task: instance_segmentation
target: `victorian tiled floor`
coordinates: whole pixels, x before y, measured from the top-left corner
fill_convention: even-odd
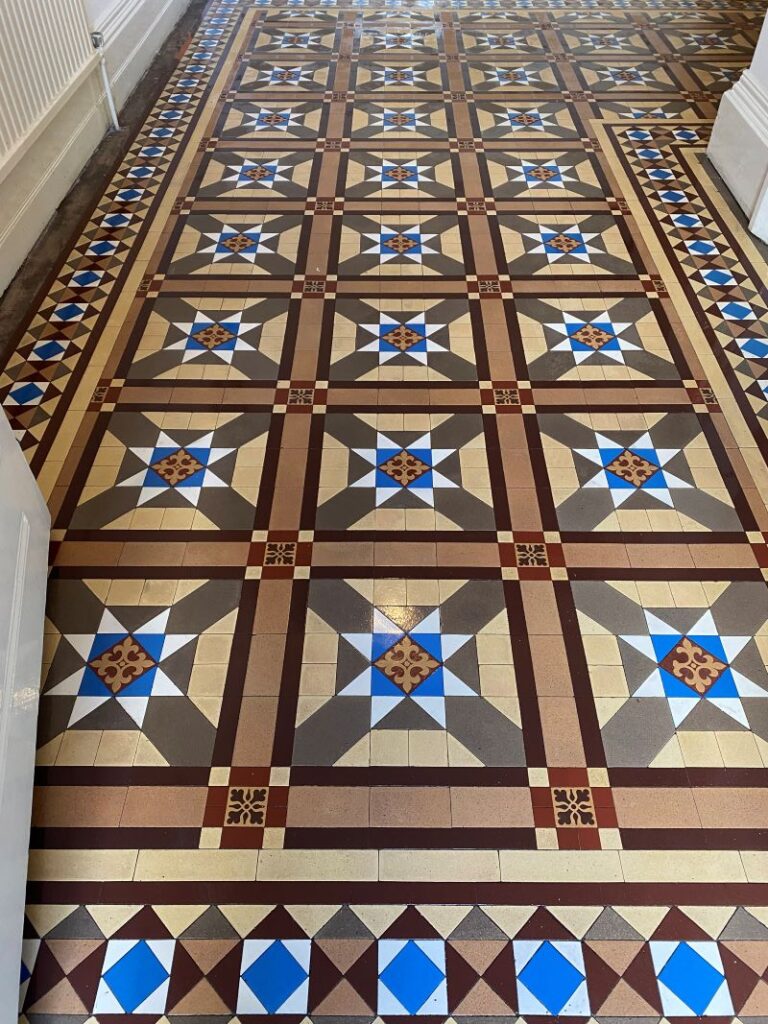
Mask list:
[[[765,262],[716,188],[703,153],[719,97],[748,61],[763,17],[762,4],[745,0],[211,0],[195,39],[5,362],[0,398],[53,510],[53,543],[22,991],[23,1018],[33,1024],[129,1021],[225,1024],[255,1018],[364,1022],[426,1016],[437,1022],[544,1018],[768,1020],[768,322]]]

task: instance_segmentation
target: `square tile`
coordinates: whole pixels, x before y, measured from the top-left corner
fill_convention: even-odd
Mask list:
[[[462,413],[410,418],[376,414],[329,413],[326,418],[315,525],[316,530],[374,529],[408,529],[495,530],[495,521],[482,418],[476,414]]]
[[[541,414],[538,418],[559,526],[562,531],[614,530],[732,531],[740,529],[740,521],[696,413],[636,413],[632,429],[599,429],[604,421],[608,427],[618,422],[612,417],[601,418],[600,414]]]
[[[768,614],[768,599],[762,582],[720,582],[711,587],[712,596],[697,607],[682,603],[659,607],[641,601],[635,584],[578,581],[571,584],[592,682],[593,693],[608,765],[634,767],[683,767],[696,751],[686,741],[713,739],[717,731],[753,734],[763,741],[768,737],[768,679],[762,654]]]
[[[366,750],[365,764],[375,755],[370,741],[377,732],[407,733],[410,743],[402,757],[417,758],[421,740],[430,737],[445,742],[463,764],[524,765],[524,759],[509,632],[502,584],[497,581],[403,581],[376,601],[372,580],[311,580],[309,591],[309,606],[293,759],[295,765],[327,765],[357,763],[357,751]],[[435,764],[436,749],[424,763]]]

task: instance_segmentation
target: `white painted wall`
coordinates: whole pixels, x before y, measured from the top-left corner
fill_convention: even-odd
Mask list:
[[[750,67],[744,70],[739,80],[722,96],[708,150],[708,156],[749,220],[750,230],[764,241],[768,242],[768,15],[766,15]]]
[[[108,119],[97,65],[95,63],[77,87],[73,89],[56,115],[38,134],[11,172],[0,180],[0,295],[4,291],[46,225],[90,158],[108,128]],[[190,0],[84,0],[85,20],[104,34],[105,53],[118,109],[123,105],[147,69],[165,39],[189,4]],[[18,50],[34,43],[21,38],[13,41]]]

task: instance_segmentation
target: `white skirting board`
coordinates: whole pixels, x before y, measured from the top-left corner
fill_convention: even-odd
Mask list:
[[[748,68],[736,84],[723,95],[708,149],[708,156],[748,219],[750,230],[762,240],[768,242],[768,92]]]

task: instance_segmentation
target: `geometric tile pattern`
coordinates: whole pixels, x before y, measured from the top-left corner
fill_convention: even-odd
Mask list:
[[[594,649],[593,689],[609,764],[643,765],[685,763],[686,742],[681,737],[737,730],[754,734],[764,741],[768,733],[768,678],[760,649],[768,624],[768,600],[762,583],[736,582],[712,586],[695,607],[683,607],[677,603],[655,608],[639,598],[637,587],[595,582],[579,582],[573,586],[589,662]]]
[[[704,155],[719,97],[747,63],[764,15],[757,0],[317,0],[209,0],[197,30],[69,253],[61,254],[1,363],[0,401],[52,507],[51,576],[21,993],[29,1024],[84,1024],[92,1018],[162,1021],[448,1019],[761,1019],[768,1016],[768,949],[763,885],[768,748],[768,519],[765,502],[768,347],[765,262],[713,184]]]
[[[306,637],[299,713],[302,721],[296,733],[294,764],[349,763],[350,752],[378,741],[389,748],[389,764],[396,749],[402,746],[414,756],[420,740],[451,760],[469,757],[473,763],[492,765],[521,764],[522,750],[509,632],[500,584],[492,581],[454,582],[438,586],[407,584],[402,604],[371,602],[376,587],[363,581],[312,581],[309,599],[311,621]],[[412,602],[419,590],[443,598],[423,606]],[[320,705],[317,694],[322,690],[328,694]],[[390,588],[390,598],[396,598],[396,588]]]
[[[607,906],[563,906],[556,914],[532,906],[460,905],[450,909],[424,905],[268,905],[257,908],[235,905],[159,906],[156,911],[134,906],[53,906],[47,931],[38,907],[30,907],[28,929],[40,950],[23,1005],[29,1020],[85,1019],[90,1013],[212,1020],[235,1009],[239,1016],[308,1016],[310,1020],[414,1016],[501,1017],[527,1012],[542,1017],[614,1019],[618,1014],[655,1022],[663,1017],[761,1017],[766,1013],[768,937],[763,917],[740,907],[724,907],[717,924],[704,927],[678,907],[626,908]]]

